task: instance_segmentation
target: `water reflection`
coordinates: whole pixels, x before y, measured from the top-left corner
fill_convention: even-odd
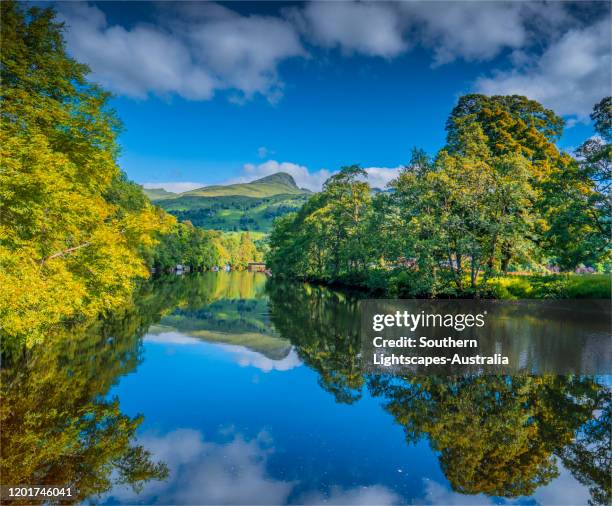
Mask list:
[[[297,348],[299,357],[310,367],[319,373],[321,387],[333,394],[337,402],[352,403],[357,401],[361,398],[365,377],[362,371],[359,354],[360,349],[358,299],[349,295],[316,286],[296,284],[269,283],[268,290],[270,296],[269,309],[271,320],[281,335],[289,339]]]
[[[71,487],[74,502],[105,491],[115,483],[125,484],[138,491],[146,480],[167,478],[167,468],[163,463],[152,460],[150,451],[135,442],[135,432],[143,420],[142,416],[125,416],[119,408],[119,400],[105,396],[121,376],[136,369],[141,359],[141,338],[158,310],[151,292],[144,289],[140,296],[151,305],[130,305],[110,320],[76,327],[49,338],[44,347],[4,360],[2,372],[2,401],[0,412],[2,460],[1,471],[3,486],[42,485]]]
[[[580,430],[588,421],[598,426],[601,439],[592,442],[602,448],[609,443],[609,422],[610,396],[593,379],[574,377],[546,376],[488,376],[453,379],[429,377],[396,379],[377,376],[370,378],[369,386],[373,395],[384,399],[383,406],[404,428],[407,441],[414,442],[425,436],[439,457],[442,469],[455,491],[466,494],[482,493],[502,497],[530,496],[539,488],[558,476],[558,458],[581,481],[593,486],[595,500],[605,499],[609,479],[597,480],[597,474],[609,472],[609,458],[601,460],[587,448],[591,445],[580,435]],[[587,458],[582,462],[567,462],[567,455],[577,451]],[[608,415],[592,420],[592,413],[600,410]]]
[[[359,318],[356,298],[318,287],[270,284],[270,317],[283,336],[290,336],[304,362],[319,372],[321,386],[332,393],[338,402],[353,403],[362,396],[365,381],[370,394],[382,400],[382,405],[404,429],[407,442],[414,443],[425,438],[439,457],[441,466],[454,491],[464,494],[481,494],[510,498],[533,495],[537,489],[559,476],[559,460],[583,484],[589,487],[593,503],[608,504],[611,498],[610,484],[611,458],[610,448],[611,406],[610,390],[592,377],[547,375],[500,375],[459,377],[437,376],[387,376],[379,374],[361,374],[359,347]],[[507,315],[504,324],[522,329],[514,334],[523,342],[529,338],[530,324],[540,327],[543,323],[534,317],[515,322]]]
[[[265,281],[265,276],[248,273],[222,273],[164,279],[144,286],[134,303],[107,321],[72,329],[52,338],[45,347],[6,364],[2,372],[2,477],[5,484],[69,484],[80,490],[79,498],[111,503],[224,504],[396,504],[401,503],[492,504],[501,502],[582,503],[610,503],[610,454],[611,396],[603,377],[544,375],[443,377],[393,376],[363,372],[360,353],[358,296],[318,287]],[[521,329],[521,341],[526,341],[525,321],[505,323]]]
[[[207,441],[200,432],[192,429],[179,429],[164,435],[145,434],[139,441],[167,464],[171,472],[168,482],[150,483],[142,494],[136,494],[126,486],[113,490],[113,499],[127,503],[191,504],[264,504],[269,505],[285,503],[294,484],[288,481],[277,480],[267,475],[266,467],[268,456],[274,452],[273,442],[269,434],[262,431],[251,439],[231,431],[223,434],[223,442]]]

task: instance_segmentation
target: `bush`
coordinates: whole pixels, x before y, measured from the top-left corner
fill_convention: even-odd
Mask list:
[[[566,274],[568,275],[530,276],[509,276],[492,278],[488,281],[486,293],[493,298],[504,299],[575,299],[588,298],[593,299],[610,298],[612,278],[608,275],[586,275]]]

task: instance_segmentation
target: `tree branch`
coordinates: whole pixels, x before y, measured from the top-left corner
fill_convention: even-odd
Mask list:
[[[91,243],[87,242],[80,245],[73,247],[67,249],[53,254],[46,258],[41,261],[41,264],[49,260],[72,253],[76,251],[85,247],[89,246],[90,244]]]

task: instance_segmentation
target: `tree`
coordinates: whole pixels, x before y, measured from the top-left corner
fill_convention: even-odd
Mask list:
[[[610,202],[609,197],[609,148],[604,149],[601,138],[585,146],[581,165],[568,154],[560,152],[554,143],[562,132],[563,120],[537,102],[518,96],[498,96],[468,95],[461,98],[449,117],[447,145],[432,159],[421,150],[413,150],[411,161],[389,185],[389,191],[374,195],[364,180],[366,173],[357,166],[344,167],[326,181],[322,191],[314,196],[297,212],[275,222],[267,258],[275,274],[329,282],[341,282],[403,296],[459,295],[467,293],[478,296],[491,276],[517,269],[541,270],[552,264],[570,270],[581,262],[604,264],[609,255]],[[606,100],[597,106],[594,117],[604,137],[609,135]]]
[[[87,68],[66,55],[61,25],[55,21],[53,9],[25,8],[10,0],[0,5],[3,23],[0,77],[3,84],[0,94],[1,109],[0,136],[3,163],[0,172],[0,286],[0,328],[4,338],[17,339],[30,345],[43,339],[50,328],[66,319],[91,316],[111,310],[121,304],[133,289],[133,278],[147,275],[141,248],[153,243],[155,234],[168,224],[165,214],[153,208],[137,187],[129,183],[116,164],[118,121],[108,104],[108,94],[86,80]]]
[[[358,275],[364,272],[367,267],[368,259],[367,222],[371,204],[370,188],[368,184],[361,180],[367,174],[358,165],[344,167],[326,181],[322,192],[311,197],[297,213],[291,213],[276,220],[270,239],[270,251],[266,259],[274,272],[283,273],[291,272],[303,277],[335,279]]]
[[[442,150],[432,164],[417,152],[410,165],[402,171],[393,186],[395,192],[393,197],[400,214],[401,235],[408,243],[403,247],[407,255],[415,258],[419,274],[412,279],[422,289],[435,290],[437,273],[449,272],[451,281],[459,292],[466,290],[466,281],[471,291],[476,291],[503,262],[504,245],[512,244],[513,251],[527,252],[530,247],[528,238],[531,225],[531,199],[533,191],[529,183],[529,164],[523,156],[515,153],[493,156],[487,144],[488,140],[478,123],[468,123],[460,128],[454,141],[453,152]]]
[[[529,183],[533,188],[532,198],[535,230],[530,235],[547,255],[547,261],[558,264],[562,269],[573,268],[580,262],[593,262],[602,252],[602,236],[609,236],[609,232],[602,227],[600,194],[593,179],[587,176],[587,171],[580,171],[575,161],[569,154],[560,152],[555,143],[563,132],[564,120],[537,102],[520,96],[487,96],[474,94],[461,97],[458,104],[451,113],[446,127],[448,133],[446,150],[452,155],[461,154],[464,144],[462,140],[466,130],[477,124],[481,127],[489,154],[495,157],[511,154],[520,155],[528,161]],[[515,255],[512,242],[505,242],[500,245],[504,251],[502,270],[506,269]],[[604,129],[606,124],[605,98],[592,118]]]
[[[581,261],[609,261],[612,211],[612,203],[610,193],[612,181],[612,97],[606,97],[596,104],[591,115],[597,135],[586,140],[576,151],[578,161],[579,175],[591,184],[592,191],[576,199],[576,203],[581,204],[580,214],[583,218],[584,228],[588,227],[588,231],[583,240],[574,244],[570,251],[575,258],[574,262]]]
[[[461,152],[463,144],[461,138],[463,130],[473,124],[480,125],[490,153],[494,156],[515,153],[523,156],[534,163],[542,163],[551,159],[557,159],[561,156],[554,143],[562,135],[564,120],[537,102],[519,95],[503,96],[488,96],[477,94],[470,94],[461,97],[447,120],[447,150],[452,154]]]

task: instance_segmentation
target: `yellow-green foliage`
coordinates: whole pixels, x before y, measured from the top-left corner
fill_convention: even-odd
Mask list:
[[[517,275],[511,276],[496,277],[489,280],[487,285],[491,294],[496,298],[504,299],[555,298],[563,298],[576,299],[580,298],[603,299],[611,298],[612,278],[608,275],[599,275],[589,274],[583,275],[565,274],[567,275],[531,276],[521,276]]]
[[[118,122],[106,104],[107,94],[84,80],[88,69],[66,56],[60,26],[54,22],[52,11],[31,8],[26,15],[21,7],[12,2],[2,2],[3,25],[1,63],[2,90],[0,97],[2,109],[0,136],[2,164],[0,172],[0,330],[4,338],[17,339],[30,345],[43,339],[51,327],[64,320],[80,316],[91,316],[117,307],[131,291],[133,278],[148,275],[139,251],[152,244],[155,232],[163,230],[169,221],[165,214],[155,209],[135,186],[127,181],[116,164]]]
[[[230,233],[211,230],[205,230],[195,227],[188,222],[175,223],[170,229],[169,233],[163,235],[160,242],[152,253],[151,264],[161,271],[165,271],[173,268],[178,264],[190,267],[195,270],[207,270],[217,266],[228,264],[234,269],[245,269],[249,262],[260,261],[263,255],[248,232],[240,233]]]

